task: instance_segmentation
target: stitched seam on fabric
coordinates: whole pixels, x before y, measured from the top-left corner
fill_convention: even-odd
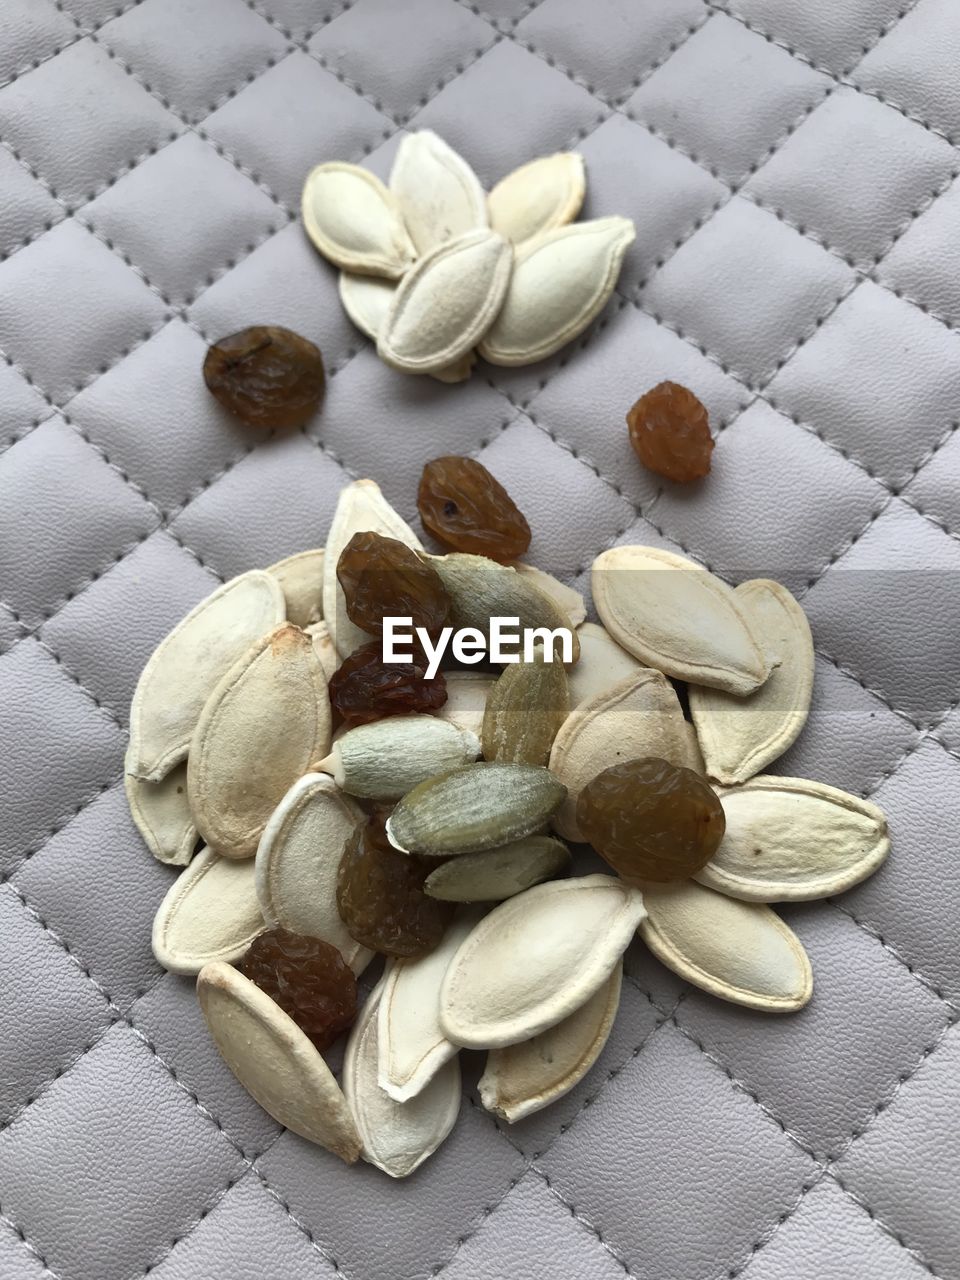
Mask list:
[[[871,1208],[867,1202],[847,1185],[839,1174],[832,1170],[828,1170],[827,1175],[852,1202],[865,1211],[873,1224],[897,1243],[922,1267],[937,1280],[941,1280],[941,1275],[917,1248],[909,1244],[903,1234],[888,1224]]]
[[[579,1212],[573,1202],[567,1199],[554,1184],[549,1175],[535,1164],[531,1164],[531,1171],[542,1179],[548,1190],[567,1210],[586,1232],[594,1238],[606,1254],[621,1268],[628,1280],[639,1280],[625,1259],[604,1237],[595,1224]]]
[[[16,81],[23,78],[77,43],[145,2],[145,0],[129,0],[131,1],[107,17],[96,22],[88,27],[81,27],[72,14],[63,14],[78,27],[77,33],[66,40],[41,58],[33,60],[1,82],[0,91]],[[62,12],[60,5],[53,4],[53,7]]]

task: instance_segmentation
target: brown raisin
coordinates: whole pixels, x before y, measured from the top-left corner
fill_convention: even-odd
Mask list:
[[[319,408],[325,386],[325,373],[321,352],[313,343],[293,331],[277,326],[255,326],[221,339],[209,348],[203,366],[203,376],[208,389],[227,410],[250,425],[263,428],[284,428],[302,426]]]
[[[345,659],[329,682],[331,705],[350,727],[394,715],[433,711],[444,705],[447,699],[446,682],[441,672],[431,679],[426,678],[427,660],[414,649],[414,662],[385,663],[382,658],[380,642],[374,641],[356,650]]]
[[[666,381],[652,388],[635,403],[627,415],[631,444],[640,461],[650,470],[672,481],[686,483],[702,478],[709,473],[714,442],[709,429],[707,411],[698,398],[682,385]]]
[[[386,955],[409,957],[427,954],[439,944],[452,918],[456,906],[427,896],[423,888],[426,877],[437,865],[436,859],[423,859],[400,852],[389,843],[384,830],[384,815],[382,811],[375,815],[348,840],[342,855],[338,875],[337,898],[339,913],[349,933],[361,944]]]
[[[354,535],[341,553],[337,566],[337,577],[344,594],[347,615],[356,626],[373,635],[381,635],[384,617],[411,617],[413,627],[422,627],[431,634],[438,632],[446,620],[451,604],[450,599],[436,570],[416,552],[398,540],[372,532],[361,532]]]
[[[604,770],[583,788],[577,801],[576,820],[585,838],[626,882],[663,882],[688,878],[701,869],[715,853],[725,830],[725,816],[718,797],[699,774],[656,757],[630,760]]]
[[[438,541],[452,550],[486,556],[501,562],[514,560],[527,551],[532,536],[529,525],[504,488],[481,463],[471,458],[456,456],[445,456],[433,460],[424,467],[418,491],[418,507],[423,525]]]
[[[357,988],[355,976],[336,947],[316,937],[296,934],[281,928],[273,928],[259,935],[250,946],[238,966],[242,973],[268,995],[289,1015],[320,1050],[328,1048],[355,1020],[357,1008]]]

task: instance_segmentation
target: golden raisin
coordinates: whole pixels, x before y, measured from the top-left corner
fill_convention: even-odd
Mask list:
[[[426,896],[423,887],[426,877],[437,865],[437,859],[423,859],[400,852],[389,843],[384,830],[384,814],[378,812],[346,842],[339,867],[337,891],[338,911],[349,933],[364,946],[387,955],[410,957],[423,955],[433,950],[440,942],[455,910],[455,905]]]
[[[420,654],[410,663],[385,663],[382,658],[380,642],[374,641],[357,649],[344,660],[329,682],[330,703],[346,723],[351,726],[368,723],[393,715],[433,711],[444,705],[447,699],[446,682],[441,672],[431,679],[426,678],[427,660]]]
[[[357,1008],[357,989],[355,976],[336,947],[316,937],[296,934],[281,928],[273,928],[259,935],[253,942],[238,965],[241,972],[267,994],[289,1015],[320,1050],[328,1048],[355,1020]]]
[[[410,617],[413,627],[423,627],[429,634],[439,631],[446,620],[451,604],[450,599],[436,570],[416,552],[398,540],[372,532],[361,532],[354,535],[341,553],[337,566],[337,577],[344,594],[347,615],[354,624],[370,634],[379,635],[382,631],[384,617]]]
[[[314,344],[291,330],[277,326],[255,326],[221,339],[209,348],[203,366],[203,377],[208,388],[222,406],[249,425],[265,428],[284,428],[302,426],[319,408],[325,386],[325,373],[321,352]]]
[[[631,444],[640,461],[650,470],[672,481],[686,484],[709,474],[714,441],[709,430],[707,411],[698,398],[686,388],[676,383],[665,381],[652,388],[635,403],[627,415]]]
[[[699,774],[656,757],[630,760],[604,770],[582,789],[577,803],[576,820],[586,840],[628,882],[681,880],[692,876],[712,858],[725,831],[725,816],[718,797]]]
[[[513,560],[524,554],[529,547],[531,536],[529,525],[504,488],[481,463],[471,458],[456,456],[444,456],[425,464],[418,491],[418,507],[423,525],[438,541],[452,550],[486,556],[501,562]]]

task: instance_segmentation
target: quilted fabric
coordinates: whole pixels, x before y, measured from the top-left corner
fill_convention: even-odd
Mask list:
[[[581,1277],[586,1280],[960,1279],[960,1072],[957,833],[960,828],[960,650],[956,643],[960,521],[959,6],[946,0],[485,0],[4,0],[0,14],[0,862],[0,1271],[1,1280],[387,1280]],[[127,816],[120,776],[129,701],[141,665],[169,626],[222,579],[323,541],[338,489],[348,476],[372,475],[409,518],[421,463],[440,452],[481,455],[531,518],[533,561],[572,582],[611,543],[640,540],[682,549],[729,577],[778,575],[801,595],[816,632],[819,683],[809,727],[779,767],[871,795],[890,812],[895,854],[877,878],[840,899],[788,911],[816,967],[816,998],[800,1016],[766,1019],[688,990],[636,948],[616,1029],[599,1063],[573,1095],[511,1129],[467,1099],[449,1145],[406,1184],[364,1166],[350,1169],[273,1124],[216,1059],[187,980],[161,974],[149,951],[150,921],[173,873],[149,858]],[[491,182],[533,155],[576,146],[589,164],[589,214],[630,214],[639,231],[614,302],[582,343],[536,369],[483,371],[460,387],[389,372],[341,314],[332,275],[297,225],[303,174],[323,158],[364,160],[383,176],[404,128],[436,128]],[[301,433],[262,441],[221,413],[198,377],[205,343],[253,322],[287,324],[320,343],[332,374],[324,411]],[[631,456],[622,415],[638,394],[665,377],[690,385],[707,404],[719,438],[712,477],[697,493],[661,487]]]

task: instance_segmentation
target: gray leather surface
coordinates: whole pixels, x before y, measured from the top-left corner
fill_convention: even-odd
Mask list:
[[[135,0],[6,0],[0,6],[0,497],[0,1108],[0,1278],[75,1280],[540,1280],[808,1280],[960,1280],[959,848],[960,748],[956,583],[960,559],[960,311],[959,6],[944,0],[666,0]],[[817,994],[801,1016],[765,1019],[687,990],[635,947],[615,1034],[587,1081],[553,1109],[507,1130],[468,1100],[449,1145],[405,1185],[364,1166],[351,1169],[273,1125],[216,1060],[187,981],[160,973],[149,952],[150,920],[172,874],[149,858],[128,818],[120,778],[129,698],[142,662],[169,626],[222,579],[322,541],[344,475],[373,475],[408,518],[423,460],[459,451],[481,455],[530,516],[535,562],[571,580],[617,539],[678,546],[733,578],[772,571],[801,592],[818,639],[818,691],[808,729],[780,766],[873,796],[890,812],[895,854],[877,878],[839,900],[787,912],[813,956]],[[457,388],[386,371],[339,310],[332,274],[306,242],[296,214],[303,173],[323,158],[364,159],[385,174],[402,128],[435,127],[491,182],[532,155],[576,145],[589,163],[589,214],[631,214],[639,231],[615,302],[578,347],[535,369],[484,372]],[[325,410],[303,433],[261,443],[220,412],[199,381],[205,342],[259,321],[289,324],[320,343],[332,374]],[[706,401],[719,436],[713,475],[697,493],[663,489],[630,455],[622,414],[641,391],[667,376],[688,384]]]

